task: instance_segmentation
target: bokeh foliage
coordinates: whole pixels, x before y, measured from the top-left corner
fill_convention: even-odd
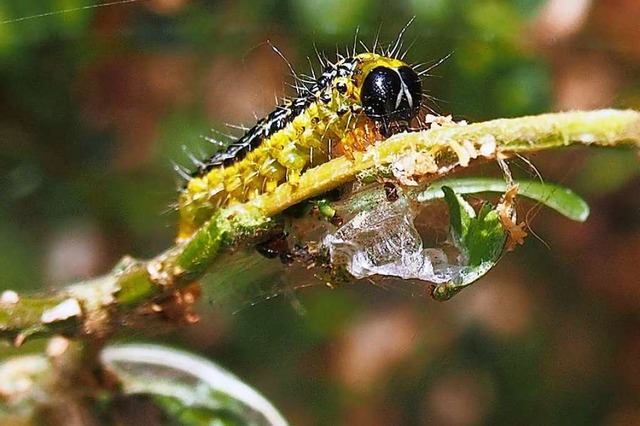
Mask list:
[[[273,96],[292,92],[284,84],[294,82],[285,63],[265,42],[271,40],[299,72],[308,71],[307,55],[318,70],[314,49],[331,57],[353,45],[354,33],[369,47],[377,37],[386,45],[415,16],[404,38],[408,62],[432,64],[451,54],[424,82],[432,110],[471,121],[544,112],[566,104],[567,87],[595,70],[609,70],[613,84],[603,96],[597,84],[577,86],[602,105],[640,108],[640,53],[626,45],[619,15],[640,16],[632,2],[617,1],[618,12],[599,13],[607,2],[594,0],[583,26],[557,49],[541,43],[539,16],[543,0],[440,0],[389,2],[366,0],[347,2],[310,0],[289,2],[153,0],[77,11],[0,24],[0,253],[1,287],[34,291],[104,272],[124,253],[148,257],[169,246],[173,237],[176,219],[171,209],[177,185],[170,161],[189,164],[182,146],[199,156],[212,150],[202,138],[212,127],[223,133],[239,133],[223,124],[249,124],[273,106]],[[408,283],[363,283],[331,291],[312,277],[290,277],[281,266],[256,257],[245,267],[274,269],[272,275],[226,277],[232,289],[235,281],[254,279],[260,296],[240,295],[235,304],[221,304],[211,295],[204,295],[201,324],[165,338],[208,355],[264,391],[294,424],[629,424],[640,420],[640,379],[636,365],[640,355],[640,288],[637,277],[640,237],[638,161],[631,152],[574,150],[540,155],[532,159],[545,179],[559,181],[590,197],[593,218],[580,226],[531,204],[522,205],[541,241],[531,238],[485,279],[444,305],[422,298],[423,289]],[[0,1],[0,22],[90,5],[90,0]],[[515,160],[513,170],[531,176],[531,167]],[[483,176],[498,172],[490,166],[473,172]],[[620,31],[611,36],[614,23]]]

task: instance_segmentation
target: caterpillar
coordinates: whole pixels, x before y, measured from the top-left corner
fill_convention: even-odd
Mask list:
[[[186,238],[207,221],[216,210],[233,204],[246,202],[264,193],[270,192],[286,181],[294,185],[304,171],[339,155],[350,155],[356,150],[362,150],[395,132],[407,129],[421,107],[422,91],[420,76],[413,68],[398,58],[367,52],[340,59],[335,63],[329,63],[318,78],[310,85],[299,90],[299,96],[285,101],[272,112],[260,120],[241,137],[226,148],[198,164],[198,168],[192,173],[179,198],[179,222],[178,239]]]

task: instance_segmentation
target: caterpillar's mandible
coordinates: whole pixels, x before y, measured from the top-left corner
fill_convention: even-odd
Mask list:
[[[410,66],[398,59],[369,52],[348,57],[328,65],[312,86],[304,89],[299,96],[279,106],[226,149],[205,160],[193,174],[181,194],[179,202],[179,239],[187,237],[211,217],[215,210],[234,203],[243,203],[261,194],[272,191],[283,182],[295,183],[305,170],[340,155],[348,155],[355,150],[363,150],[369,145],[396,131],[406,129],[420,109],[422,94],[420,77]]]

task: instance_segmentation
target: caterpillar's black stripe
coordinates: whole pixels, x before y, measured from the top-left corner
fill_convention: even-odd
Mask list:
[[[278,131],[282,130],[316,100],[317,93],[323,92],[330,87],[332,81],[337,77],[345,77],[351,74],[358,61],[357,56],[346,59],[337,66],[333,64],[325,69],[312,87],[302,89],[307,95],[296,98],[289,104],[280,105],[266,117],[260,120],[237,141],[231,144],[225,149],[204,160],[198,169],[193,172],[192,176],[200,176],[216,167],[229,165],[236,161],[242,160],[246,155],[261,144],[263,140]]]

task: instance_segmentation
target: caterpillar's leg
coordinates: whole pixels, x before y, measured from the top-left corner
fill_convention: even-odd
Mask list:
[[[287,241],[287,234],[283,232],[266,241],[255,246],[256,251],[268,259],[280,258],[281,262],[288,265],[292,263],[294,259]]]

